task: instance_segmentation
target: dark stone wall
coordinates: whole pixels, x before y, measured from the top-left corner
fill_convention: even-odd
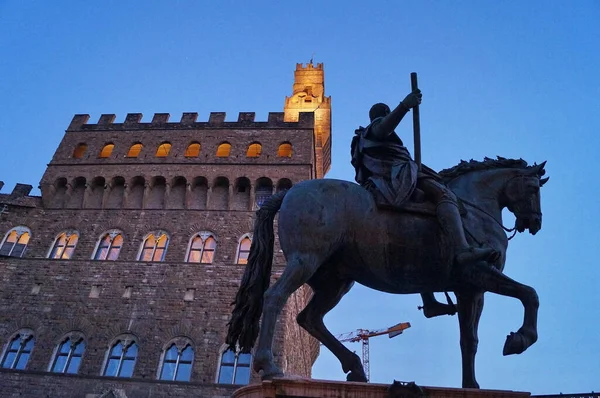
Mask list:
[[[21,328],[34,330],[36,342],[25,372],[0,370],[1,396],[83,396],[103,393],[112,387],[124,390],[128,397],[199,396],[229,396],[235,388],[215,384],[232,302],[245,266],[235,264],[238,242],[243,235],[252,232],[255,189],[264,178],[270,179],[275,192],[279,180],[286,179],[294,184],[314,176],[313,132],[305,117],[297,123],[284,123],[276,114],[266,123],[253,122],[248,114],[235,123],[220,122],[217,113],[212,123],[194,124],[190,118],[166,127],[162,122],[141,124],[128,116],[129,123],[111,125],[105,117],[103,126],[82,124],[85,118],[75,116],[41,182],[42,197],[0,194],[0,206],[7,206],[0,216],[0,240],[12,228],[20,225],[31,229],[31,238],[23,258],[0,257],[0,348],[4,350],[11,337]],[[276,359],[287,373],[309,377],[312,364],[318,355],[319,345],[295,323],[295,318],[310,298],[310,288],[303,288],[291,297],[281,316],[275,340]],[[167,383],[156,380],[162,351],[169,340],[180,335],[192,341],[195,355],[190,383]],[[121,333],[134,334],[140,347],[132,380],[100,377],[110,343]],[[85,335],[86,349],[78,376],[47,374],[56,347],[67,332],[80,331]],[[200,231],[211,231],[218,241],[213,264],[186,264],[185,257],[191,236]],[[137,257],[145,235],[159,229],[170,235],[164,262],[138,262]],[[110,229],[121,229],[124,241],[117,261],[91,261],[98,239]],[[63,230],[76,230],[80,238],[71,260],[53,260],[46,258],[56,237]],[[145,143],[146,156],[131,159],[123,157],[130,144],[138,140]],[[232,143],[232,157],[215,159],[216,144],[220,139]],[[183,158],[183,151],[191,140],[198,140],[203,148],[199,158]],[[258,158],[245,158],[245,147],[254,140],[263,143],[263,155]],[[277,158],[273,152],[282,141],[293,143],[294,155],[290,158]],[[273,280],[281,274],[285,261],[276,240]],[[156,145],[167,140],[173,144],[169,158],[155,158]],[[110,159],[98,159],[97,154],[108,140],[116,145]],[[72,159],[73,150],[79,142],[88,144],[87,157]],[[137,177],[145,179],[143,185],[136,189]],[[68,183],[63,188],[56,185],[62,178]],[[183,299],[192,292],[194,299]],[[91,298],[92,289],[99,294]],[[259,378],[253,373],[251,382]]]

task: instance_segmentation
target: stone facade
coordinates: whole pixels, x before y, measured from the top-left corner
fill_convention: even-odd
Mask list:
[[[40,182],[41,197],[29,195],[32,186],[18,184],[11,194],[0,194],[0,295],[0,359],[4,361],[16,336],[33,336],[34,344],[24,370],[0,369],[0,388],[5,396],[151,396],[230,396],[237,386],[217,383],[231,303],[244,270],[244,238],[251,237],[254,211],[266,196],[307,179],[321,177],[330,159],[316,144],[317,124],[314,113],[306,108],[292,121],[285,120],[285,113],[270,113],[267,122],[255,122],[253,113],[240,113],[237,122],[225,122],[225,113],[212,113],[207,122],[198,122],[196,113],[184,113],[179,122],[169,122],[169,114],[155,114],[150,123],[141,123],[142,114],[128,114],[123,123],[114,123],[115,115],[102,115],[96,124],[88,124],[89,115],[75,115]],[[311,296],[308,287],[292,295],[281,317],[275,341],[277,360],[285,372],[309,378],[320,345],[295,323],[295,318]],[[159,380],[165,353],[176,338],[192,346],[194,353],[189,382]],[[138,349],[131,377],[121,378],[103,376],[112,346],[120,339],[134,342]],[[86,343],[77,374],[50,373],[59,347],[73,331]],[[200,263],[190,261],[192,240],[199,234],[204,242],[210,235],[217,247]],[[285,260],[276,240],[273,279],[282,272]],[[319,92],[323,98],[322,81],[314,87],[303,81],[307,93]],[[298,67],[323,75],[323,67],[310,65]],[[114,245],[102,252],[103,239],[108,239]],[[109,253],[114,254],[113,261],[101,261]],[[23,255],[18,247],[28,238]],[[251,373],[250,382],[258,382],[258,375]],[[164,251],[157,240],[164,235]],[[16,235],[20,241],[10,244]]]

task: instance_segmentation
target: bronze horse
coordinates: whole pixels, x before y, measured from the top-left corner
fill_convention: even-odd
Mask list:
[[[462,203],[465,232],[473,245],[489,245],[500,253],[500,258],[493,265],[485,262],[453,268],[451,248],[443,242],[443,238],[430,204],[420,204],[422,210],[402,212],[378,209],[370,193],[358,185],[344,181],[328,179],[303,181],[287,191],[273,195],[258,211],[249,259],[236,299],[226,341],[231,348],[249,352],[258,337],[253,366],[266,379],[284,375],[273,361],[272,344],[277,317],[291,294],[306,283],[315,291],[309,303],[297,317],[298,323],[332,352],[340,361],[349,381],[367,381],[360,359],[336,339],[324,325],[323,318],[357,282],[371,288],[390,293],[405,294],[428,292],[454,292],[457,297],[463,377],[462,384],[464,388],[480,388],[475,377],[474,364],[478,341],[478,324],[483,307],[483,294],[487,291],[520,299],[524,307],[524,321],[518,331],[507,336],[503,351],[504,355],[522,353],[537,340],[538,295],[533,288],[516,282],[503,274],[508,242],[502,222],[502,210],[507,207],[516,217],[515,229],[521,233],[527,228],[533,235],[541,229],[540,187],[549,179],[543,177],[545,164],[530,166],[523,160],[499,159],[464,162],[440,173]],[[279,210],[279,240],[287,261],[284,272],[274,285],[269,288],[274,246],[273,219]],[[259,321],[262,314],[262,322],[259,336]]]

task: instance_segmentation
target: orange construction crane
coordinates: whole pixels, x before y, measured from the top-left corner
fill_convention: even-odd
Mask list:
[[[369,350],[369,339],[372,337],[388,334],[389,338],[393,338],[400,334],[406,329],[411,327],[410,322],[404,322],[385,329],[372,331],[364,329],[359,329],[353,332],[345,333],[335,337],[341,342],[362,342],[362,360],[365,373],[368,382],[370,379]]]

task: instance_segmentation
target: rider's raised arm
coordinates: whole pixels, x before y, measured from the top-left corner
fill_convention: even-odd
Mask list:
[[[389,114],[382,118],[373,122],[370,133],[377,139],[382,139],[388,136],[393,133],[395,129],[406,114],[410,110],[403,102],[399,102],[401,103],[393,110]]]
[[[406,114],[412,108],[418,106],[421,102],[422,95],[420,90],[418,89],[406,96],[404,100],[389,113],[378,121],[374,121],[370,132],[374,138],[382,139],[393,133],[395,129]]]

